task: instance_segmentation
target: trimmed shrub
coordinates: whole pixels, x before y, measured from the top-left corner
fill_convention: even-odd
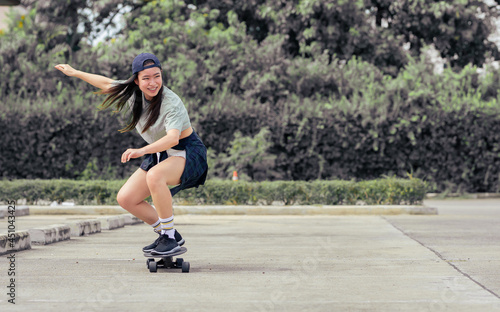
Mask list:
[[[417,179],[404,180],[393,178],[387,178],[370,181],[355,182],[351,181],[315,181],[311,182],[299,181],[249,182],[237,181],[208,180],[203,187],[185,190],[176,195],[174,199],[177,204],[202,204],[223,205],[227,204],[242,205],[272,204],[276,202],[287,205],[342,205],[363,204],[378,205],[421,204],[428,187],[426,183]],[[43,200],[61,202],[71,200],[80,205],[91,204],[109,204],[116,205],[116,195],[125,181],[121,180],[105,181],[106,180],[86,181],[62,180],[23,180],[7,181],[0,181],[0,200],[20,200],[25,199],[28,204],[36,204]]]
[[[98,112],[92,107],[87,109],[63,110],[51,109],[47,111],[32,112],[27,114],[14,111],[8,111],[0,115],[0,134],[2,138],[0,142],[0,177],[12,179],[55,179],[59,178],[72,179],[92,178],[113,179],[126,177],[140,164],[140,160],[132,160],[131,165],[124,166],[121,162],[121,155],[128,147],[141,147],[145,143],[135,131],[122,134],[116,131],[121,128],[120,121],[117,115],[113,115],[108,112]]]

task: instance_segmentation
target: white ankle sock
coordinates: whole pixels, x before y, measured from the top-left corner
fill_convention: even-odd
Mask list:
[[[164,235],[164,234],[168,235],[169,238],[174,238],[174,232],[175,234],[174,225],[173,216],[170,217],[165,219],[161,219],[160,217],[160,222],[161,234]]]
[[[153,224],[150,225],[153,227],[153,228],[155,232],[160,233],[161,231],[160,227],[161,223],[161,220],[159,219]]]
[[[175,229],[172,229],[168,230],[162,230],[162,235],[167,235],[169,238],[174,239],[175,239]]]

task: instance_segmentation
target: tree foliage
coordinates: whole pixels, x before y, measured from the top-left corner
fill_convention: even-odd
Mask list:
[[[414,57],[420,55],[424,46],[434,44],[443,58],[449,61],[451,66],[463,67],[470,63],[481,67],[488,57],[498,58],[498,47],[488,39],[495,30],[494,22],[498,15],[496,6],[487,4],[483,1],[446,1],[424,0],[413,1],[363,0],[348,1],[342,0],[279,1],[271,0],[236,1],[209,1],[188,1],[204,7],[216,8],[223,12],[233,11],[248,27],[247,33],[260,42],[269,36],[280,34],[286,37],[282,47],[292,56],[310,57],[327,51],[331,59],[335,55],[338,59],[347,60],[355,56],[374,64],[388,74],[395,75],[407,62],[405,44],[409,44],[409,53]],[[220,14],[219,22],[226,23],[225,14]]]
[[[124,177],[130,172],[118,162],[123,149],[142,144],[136,133],[117,137],[121,116],[96,112],[94,107],[102,100],[87,83],[64,76],[52,68],[56,63],[69,63],[82,70],[118,79],[126,79],[131,75],[130,64],[135,55],[145,51],[154,53],[162,60],[165,84],[180,95],[189,110],[193,125],[210,150],[211,176],[225,178],[235,169],[252,180],[279,179],[307,180],[322,179],[371,179],[385,175],[405,177],[409,174],[432,182],[437,190],[451,188],[472,191],[496,191],[500,189],[499,142],[498,71],[488,64],[498,56],[498,48],[489,40],[497,8],[480,1],[308,0],[191,1],[167,0],[145,1],[50,1],[24,1],[29,14],[12,13],[8,30],[0,34],[0,62],[4,75],[0,82],[2,145],[0,159],[3,178],[73,178]],[[446,64],[444,71],[437,75],[425,52],[429,45],[435,48]],[[98,40],[98,27],[110,31],[111,37]],[[111,31],[121,15],[122,30]]]

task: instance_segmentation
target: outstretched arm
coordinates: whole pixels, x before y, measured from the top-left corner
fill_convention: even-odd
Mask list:
[[[76,70],[67,64],[59,64],[54,67],[62,72],[66,75],[71,77],[75,77],[81,79],[90,84],[100,89],[105,90],[109,89],[112,85],[113,80],[104,76],[93,74],[87,73],[82,71]]]

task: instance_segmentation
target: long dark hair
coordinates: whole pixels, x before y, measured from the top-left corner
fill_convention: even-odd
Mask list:
[[[102,90],[99,94],[107,94],[108,96],[100,106],[99,109],[103,110],[112,106],[116,106],[114,112],[120,112],[127,103],[130,98],[135,95],[131,114],[129,118],[128,125],[124,128],[119,130],[121,133],[133,130],[139,121],[143,112],[142,97],[142,92],[134,80],[138,78],[138,74],[135,74],[125,82],[117,84],[106,90]],[[162,85],[157,95],[152,100],[146,110],[147,117],[147,121],[142,133],[146,132],[158,119],[161,107],[161,103],[163,96],[163,85]]]

